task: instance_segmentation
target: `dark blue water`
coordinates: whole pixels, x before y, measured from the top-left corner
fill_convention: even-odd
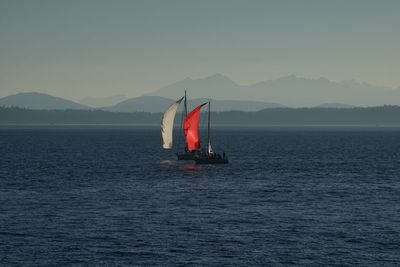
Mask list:
[[[312,128],[217,129],[213,132],[214,148],[223,147],[230,158],[231,164],[222,166],[199,166],[174,162],[172,152],[160,149],[159,128],[121,127],[57,127],[11,128],[1,127],[0,132],[0,266],[121,266],[228,265],[241,266],[268,265],[339,266],[348,265],[371,266],[395,266],[400,264],[400,129]]]

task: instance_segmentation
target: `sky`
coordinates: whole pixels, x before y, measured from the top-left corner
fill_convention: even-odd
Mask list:
[[[293,74],[308,78],[324,77],[336,81],[352,79],[377,85],[392,87],[400,87],[400,1],[394,0],[371,1],[367,0],[278,0],[274,1],[262,0],[157,0],[117,0],[113,1],[93,0],[0,0],[0,97],[26,91],[36,91],[77,100],[87,96],[109,96],[119,94],[130,96],[139,96],[188,77],[201,78],[217,73],[222,73],[238,83],[243,85]]]

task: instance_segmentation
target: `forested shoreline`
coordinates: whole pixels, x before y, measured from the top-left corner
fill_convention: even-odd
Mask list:
[[[218,112],[212,112],[212,123],[220,125],[400,125],[400,106],[382,106],[378,107],[350,108],[345,109],[337,108],[272,108],[266,109],[256,112],[232,111]],[[162,113],[134,112],[136,113],[118,112],[111,112],[99,110],[33,110],[29,109],[0,107],[0,124],[151,124],[155,125],[160,123],[162,117]],[[178,113],[175,123],[180,123],[181,117]]]

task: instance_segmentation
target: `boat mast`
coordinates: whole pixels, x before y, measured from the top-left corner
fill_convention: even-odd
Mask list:
[[[210,139],[210,103],[211,103],[209,100],[208,105],[208,153],[210,153],[210,146],[211,148]]]
[[[185,89],[184,103],[184,107],[185,115],[183,116],[182,125],[183,127],[184,123],[184,122],[188,114],[187,107],[187,94]],[[184,142],[185,144],[185,153],[188,149],[188,146],[186,142]]]
[[[185,100],[184,104],[185,112],[185,118],[187,115],[187,98],[186,89],[185,91]]]

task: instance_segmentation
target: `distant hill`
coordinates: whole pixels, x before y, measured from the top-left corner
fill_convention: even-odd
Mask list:
[[[0,106],[11,107],[17,107],[31,109],[42,109],[53,110],[76,109],[89,109],[89,107],[80,104],[75,102],[58,97],[53,96],[41,93],[30,92],[28,93],[20,93],[0,98]]]
[[[111,107],[101,108],[104,110],[118,112],[153,112],[151,113],[164,112],[175,100],[171,99],[157,96],[143,96],[141,97],[133,98],[126,100]],[[227,100],[212,100],[212,111],[228,111],[232,110],[251,111],[256,111],[267,108],[274,108],[283,107],[285,106],[275,103],[271,103],[256,101],[249,101]],[[193,99],[188,102],[189,110],[195,106],[208,101],[207,99]],[[180,96],[178,94],[177,98]]]
[[[304,107],[317,106],[323,103],[346,103],[356,106],[373,106],[389,104],[396,105],[400,104],[400,88],[391,88],[371,85],[350,80],[339,82],[334,82],[322,77],[318,79],[309,79],[298,77],[294,75],[287,76],[277,79],[264,81],[249,85],[240,85],[232,81],[229,77],[220,74],[216,74],[205,78],[197,79],[187,78],[170,85],[164,87],[150,94],[168,98],[175,98],[183,94],[184,90],[187,90],[189,98],[202,98],[242,100],[250,100],[266,102],[280,103],[286,106],[295,107]]]
[[[263,109],[278,108],[285,108],[286,106],[276,103],[256,101],[234,100],[212,100],[211,102],[212,112],[235,111],[258,111]],[[209,100],[202,98],[204,99],[194,99],[189,101],[188,105],[193,108],[193,107],[205,102]]]
[[[86,97],[82,98],[79,102],[80,104],[96,108],[112,106],[117,104],[127,99],[127,97],[123,95],[113,95],[115,96],[103,97]]]
[[[165,111],[174,101],[174,100],[157,96],[141,96],[143,97],[132,98],[128,99],[117,104],[113,106],[109,107],[101,108],[106,111],[123,112],[150,112],[155,113]]]
[[[337,103],[325,103],[321,104],[317,107],[324,108],[354,108],[355,106],[347,104]]]
[[[154,95],[169,98],[176,98],[182,95],[186,89],[187,90],[189,99],[204,98],[209,98],[223,100],[227,99],[238,100],[251,100],[262,101],[258,99],[251,98],[251,94],[246,96],[246,91],[239,85],[235,83],[226,76],[219,74],[215,74],[215,75],[200,79],[195,79],[187,78],[183,80],[170,85],[163,87],[149,95]]]

